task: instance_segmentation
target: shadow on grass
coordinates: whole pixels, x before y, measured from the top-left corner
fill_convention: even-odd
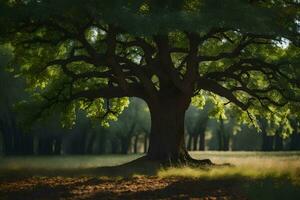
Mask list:
[[[300,199],[300,185],[292,180],[291,176],[285,175],[278,176],[272,175],[256,178],[246,177],[236,173],[228,174],[225,173],[221,176],[213,176],[190,178],[192,177],[168,176],[163,178],[155,176],[161,168],[160,163],[152,162],[143,157],[120,166],[78,169],[60,169],[50,170],[44,169],[36,170],[38,169],[9,170],[0,172],[0,181],[11,183],[21,181],[24,186],[29,182],[33,180],[30,187],[24,187],[15,186],[14,190],[2,190],[5,194],[4,199],[26,200],[41,199],[59,199],[63,198],[68,199],[146,199],[188,199],[192,198],[213,199],[228,199],[243,200],[247,199],[260,200],[280,200],[285,199],[292,200],[296,200]],[[35,180],[29,177],[42,177]],[[71,181],[66,177],[75,177]],[[133,175],[145,175],[139,177]],[[209,169],[202,171],[206,173]]]
[[[287,177],[274,178],[272,177],[267,177],[267,178],[249,181],[248,181],[244,184],[243,185],[243,191],[244,189],[246,195],[252,200],[281,200],[285,199],[290,200],[299,200],[300,198],[300,187],[299,183],[295,183]]]
[[[33,187],[20,188],[16,191],[5,191],[4,193],[3,199],[26,200],[49,199],[53,200],[60,199],[82,199],[86,200],[107,199],[188,199],[192,198],[215,199],[233,199],[237,200],[244,199],[242,195],[238,191],[236,182],[233,182],[229,180],[210,180],[176,179],[169,178],[163,179],[155,177],[132,177],[134,178],[114,179],[91,178],[69,184],[57,185],[51,185],[52,180],[46,179],[39,180],[40,182]]]
[[[296,200],[300,199],[300,190],[299,185],[294,184],[286,177],[268,177],[256,179],[252,179],[239,176],[235,176],[215,179],[199,178],[170,177],[162,178],[154,176],[135,176],[130,178],[80,177],[73,178],[61,177],[51,177],[29,178],[20,180],[8,181],[8,184],[15,183],[14,189],[0,189],[0,193],[3,195],[1,199],[28,200],[47,199],[51,200],[60,199],[79,199],[88,200],[103,199],[189,199],[193,198],[200,199],[225,199],[244,200],[248,199],[253,200],[280,200],[285,199],[292,200]]]
[[[236,188],[235,183],[226,180],[218,181],[214,181],[183,179],[179,179],[160,189],[141,191],[137,192],[119,193],[109,192],[111,193],[104,193],[100,192],[90,196],[90,199],[98,199],[102,197],[107,195],[113,199],[189,199],[193,198],[208,199],[234,199],[238,200],[242,198],[241,194],[237,192]]]
[[[0,178],[11,178],[15,177],[17,178],[21,177],[44,176],[64,176],[68,177],[79,176],[96,176],[119,177],[130,177],[134,175],[146,175],[151,176],[156,175],[161,166],[158,162],[149,161],[144,157],[142,157],[127,163],[121,165],[115,166],[100,167],[90,168],[57,169],[37,168],[31,169],[27,168],[17,169],[5,169],[0,171]]]

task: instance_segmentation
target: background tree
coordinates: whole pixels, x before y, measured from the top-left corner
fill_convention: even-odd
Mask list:
[[[242,124],[241,127],[240,131],[239,131],[233,136],[232,141],[232,151],[260,151],[261,149],[262,138],[261,135],[263,133],[258,132],[256,128],[247,126],[247,125]]]
[[[33,138],[32,134],[25,134],[19,125],[17,121],[17,114],[13,108],[13,104],[16,103],[26,96],[24,92],[25,87],[23,81],[14,77],[13,74],[9,73],[6,67],[9,61],[12,57],[11,49],[9,45],[0,46],[0,91],[1,95],[0,100],[0,131],[1,137],[3,141],[3,149],[6,155],[17,154],[33,154]]]
[[[115,133],[117,135],[116,139],[120,141],[121,147],[121,153],[126,154],[129,152],[132,142],[132,140],[134,140],[133,145],[134,152],[137,153],[137,148],[139,141],[139,137],[142,133],[145,135],[147,134],[144,132],[149,132],[149,126],[148,124],[150,120],[149,117],[149,113],[146,108],[147,108],[145,103],[139,99],[134,98],[136,99],[131,99],[130,104],[127,110],[124,111],[120,116],[117,122],[112,123],[110,129],[111,134]]]
[[[293,131],[291,135],[290,142],[290,150],[300,150],[300,134],[299,121],[298,119],[294,117],[295,118],[290,118],[291,124],[292,128],[293,126]]]
[[[201,110],[191,105],[187,111],[185,119],[185,123],[188,136],[187,149],[196,151],[197,150],[205,150],[205,133],[208,125],[209,119],[209,112],[212,106],[213,105],[207,104]]]
[[[299,8],[297,2],[283,1],[209,0],[146,1],[134,0],[126,1],[112,0],[96,1],[92,0],[38,1],[2,1],[0,6],[1,18],[0,25],[5,28],[1,32],[2,41],[12,43],[15,56],[14,62],[20,67],[19,74],[26,79],[32,94],[31,104],[37,112],[33,114],[33,119],[46,116],[55,111],[63,111],[62,123],[66,126],[74,125],[77,109],[84,110],[89,118],[98,119],[105,125],[109,120],[114,120],[128,104],[128,99],[122,97],[137,97],[143,99],[148,105],[151,117],[151,128],[149,149],[146,158],[162,161],[193,161],[184,147],[184,116],[193,96],[209,95],[223,103],[232,103],[238,107],[244,121],[255,121],[254,117],[258,112],[262,115],[269,112],[276,112],[276,107],[285,106],[287,111],[299,98],[299,71],[297,67],[299,60]],[[288,41],[285,49],[282,41]]]

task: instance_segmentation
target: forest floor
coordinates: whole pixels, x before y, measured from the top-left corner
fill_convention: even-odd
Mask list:
[[[217,200],[226,199],[240,200],[245,199],[266,200],[270,199],[274,200],[281,199],[296,200],[300,199],[300,157],[299,153],[282,153],[273,154],[251,153],[225,153],[207,152],[204,156],[210,157],[215,162],[230,162],[236,166],[232,167],[194,168],[184,166],[179,168],[177,167],[163,168],[147,163],[143,166],[138,167],[131,164],[120,167],[115,166],[111,167],[99,167],[91,168],[91,166],[73,169],[70,163],[63,168],[58,169],[56,165],[60,162],[52,163],[48,163],[48,169],[36,168],[45,164],[45,160],[53,159],[60,160],[57,158],[40,158],[40,164],[34,164],[37,160],[32,159],[16,158],[9,160],[0,158],[0,200],[45,200],[102,199],[189,199]],[[197,158],[203,158],[203,153],[194,152],[192,155]],[[6,168],[1,167],[1,162],[6,160]],[[80,162],[78,158],[71,158],[76,161]],[[30,161],[31,167],[25,164]]]
[[[120,179],[112,178],[98,178],[78,177],[74,178],[58,177],[35,177],[20,179],[12,179],[4,181],[0,184],[1,199],[22,200],[48,200],[63,199],[67,200],[80,199],[136,199],[140,200],[145,199],[209,199],[234,199],[238,200],[247,199],[245,194],[241,190],[236,182],[228,181],[206,181],[184,178],[162,178],[155,176],[141,176],[137,177],[125,178]]]

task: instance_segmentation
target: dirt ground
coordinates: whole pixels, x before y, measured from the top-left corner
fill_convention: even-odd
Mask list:
[[[222,180],[224,181],[204,181],[198,179],[176,178],[161,178],[154,176],[138,176],[131,178],[107,178],[75,177],[71,178],[63,177],[37,177],[0,179],[0,200],[63,200],[110,199],[189,199],[212,200],[225,200],[230,199],[239,200],[243,200],[247,199],[241,191],[237,182]]]

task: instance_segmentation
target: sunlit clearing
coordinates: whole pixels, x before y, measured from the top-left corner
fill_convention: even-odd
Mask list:
[[[158,172],[158,176],[163,177],[185,177],[189,178],[212,179],[240,178],[260,179],[261,178],[283,178],[291,180],[296,183],[300,185],[300,164],[299,155],[295,154],[291,154],[288,156],[281,156],[283,155],[288,155],[284,153],[247,153],[227,153],[223,153],[219,154],[213,153],[204,153],[204,155],[196,152],[191,154],[195,157],[206,156],[210,155],[210,159],[215,163],[219,164],[224,163],[229,163],[235,166],[217,166],[210,169],[206,169],[187,167],[183,167],[177,168],[173,167],[165,169],[163,169]]]

